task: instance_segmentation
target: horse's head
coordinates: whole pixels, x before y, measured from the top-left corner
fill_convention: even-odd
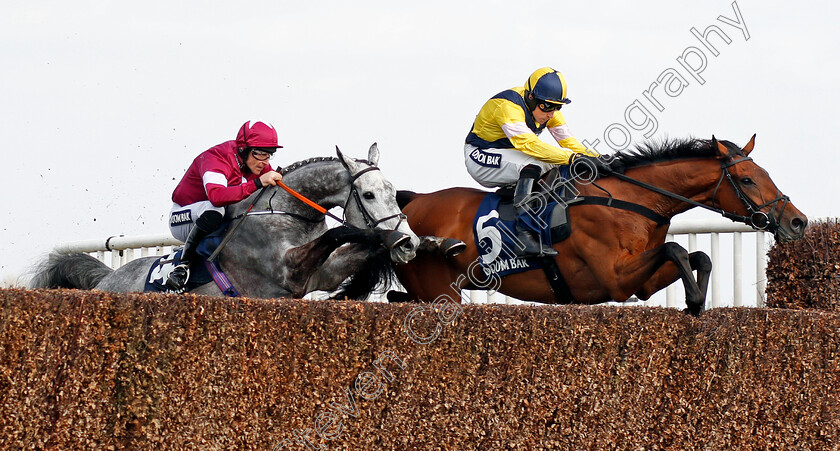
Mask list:
[[[344,156],[337,147],[337,155],[349,172],[350,178],[350,190],[344,210],[345,218],[351,225],[362,228],[371,228],[389,232],[386,236],[386,244],[390,248],[392,262],[405,263],[414,258],[420,241],[416,234],[410,228],[396,201],[396,189],[383,175],[377,166],[379,158],[379,151],[375,142],[370,148],[367,160],[357,160]]]
[[[792,204],[787,196],[781,193],[765,170],[753,162],[749,155],[754,150],[755,134],[742,149],[727,141],[719,141],[712,137],[711,146],[717,150],[717,157],[720,162],[722,170],[721,178],[712,197],[712,203],[727,212],[747,218],[746,222],[753,227],[760,230],[766,229],[774,234],[777,241],[783,242],[797,240],[803,237],[807,223],[807,217]]]

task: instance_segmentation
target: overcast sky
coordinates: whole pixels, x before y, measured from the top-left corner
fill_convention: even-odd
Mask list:
[[[837,144],[838,76],[838,6],[830,2],[732,1],[564,2],[507,2],[486,0],[468,6],[449,1],[399,2],[186,2],[36,1],[4,3],[0,20],[0,120],[7,174],[2,180],[3,205],[0,228],[0,276],[19,274],[60,242],[125,235],[166,233],[171,192],[195,155],[234,136],[243,122],[255,118],[275,124],[284,148],[273,162],[283,165],[312,156],[333,156],[335,144],[351,156],[364,157],[371,142],[379,142],[383,173],[401,188],[427,192],[452,186],[475,186],[463,165],[462,144],[476,113],[486,99],[503,89],[522,85],[533,70],[549,65],[565,73],[573,103],[563,110],[574,134],[581,140],[601,140],[598,151],[610,152],[604,134],[620,145],[623,127],[636,142],[652,137],[716,136],[742,145],[757,132],[755,159],[801,210],[810,216],[840,216]],[[677,96],[668,96],[661,86],[650,91],[659,108],[643,94],[664,74],[678,73],[688,82]],[[730,42],[714,33],[708,38],[717,56],[691,33],[693,27],[701,34],[715,24]],[[624,112],[637,101],[629,119],[642,124],[645,108],[656,121],[640,132],[632,128]],[[693,67],[706,66],[695,77],[679,61]],[[690,217],[711,217],[707,212],[689,212]]]

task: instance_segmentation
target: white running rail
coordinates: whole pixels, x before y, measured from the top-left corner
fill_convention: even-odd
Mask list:
[[[62,243],[56,246],[54,251],[62,253],[78,252],[90,254],[115,270],[135,258],[148,256],[163,255],[169,253],[173,247],[183,244],[170,235],[145,235],[136,237],[114,236],[104,239],[97,239]]]
[[[714,261],[707,300],[707,308],[726,306],[763,306],[766,281],[766,242],[771,236],[764,232],[758,232],[745,225],[721,219],[717,220],[688,220],[676,221],[669,227],[668,241],[678,241],[691,252],[703,249]],[[135,237],[115,236],[104,239],[69,242],[56,245],[55,252],[81,252],[90,254],[115,269],[136,258],[165,254],[182,243],[169,235],[148,235]],[[628,301],[621,305],[655,305],[681,308],[685,305],[682,285],[678,282],[666,288],[664,298],[658,293],[649,301]],[[464,291],[461,298],[468,303],[525,303],[520,300],[497,293],[478,291]],[[726,261],[722,255],[730,253],[721,250],[721,240],[732,242],[731,263]],[[754,296],[744,298],[742,289],[745,283],[754,288]],[[754,271],[755,279],[744,280],[744,267]],[[732,297],[722,295],[722,284],[732,290]],[[747,241],[752,240],[756,244],[744,246],[744,234],[752,235]]]

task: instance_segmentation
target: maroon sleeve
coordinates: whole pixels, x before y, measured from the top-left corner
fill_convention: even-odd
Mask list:
[[[228,186],[230,180],[242,179],[242,174],[238,167],[223,159],[213,153],[206,153],[199,167],[205,191],[209,200],[214,206],[221,207],[240,201],[256,191],[257,187],[253,182],[241,183],[236,185]]]

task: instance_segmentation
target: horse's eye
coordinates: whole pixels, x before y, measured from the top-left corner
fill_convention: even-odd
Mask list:
[[[746,185],[755,185],[754,181],[750,178],[745,178],[747,177],[740,179],[741,184]]]
[[[364,198],[370,200],[374,199],[375,197],[374,193],[370,192],[366,192],[362,194]]]

